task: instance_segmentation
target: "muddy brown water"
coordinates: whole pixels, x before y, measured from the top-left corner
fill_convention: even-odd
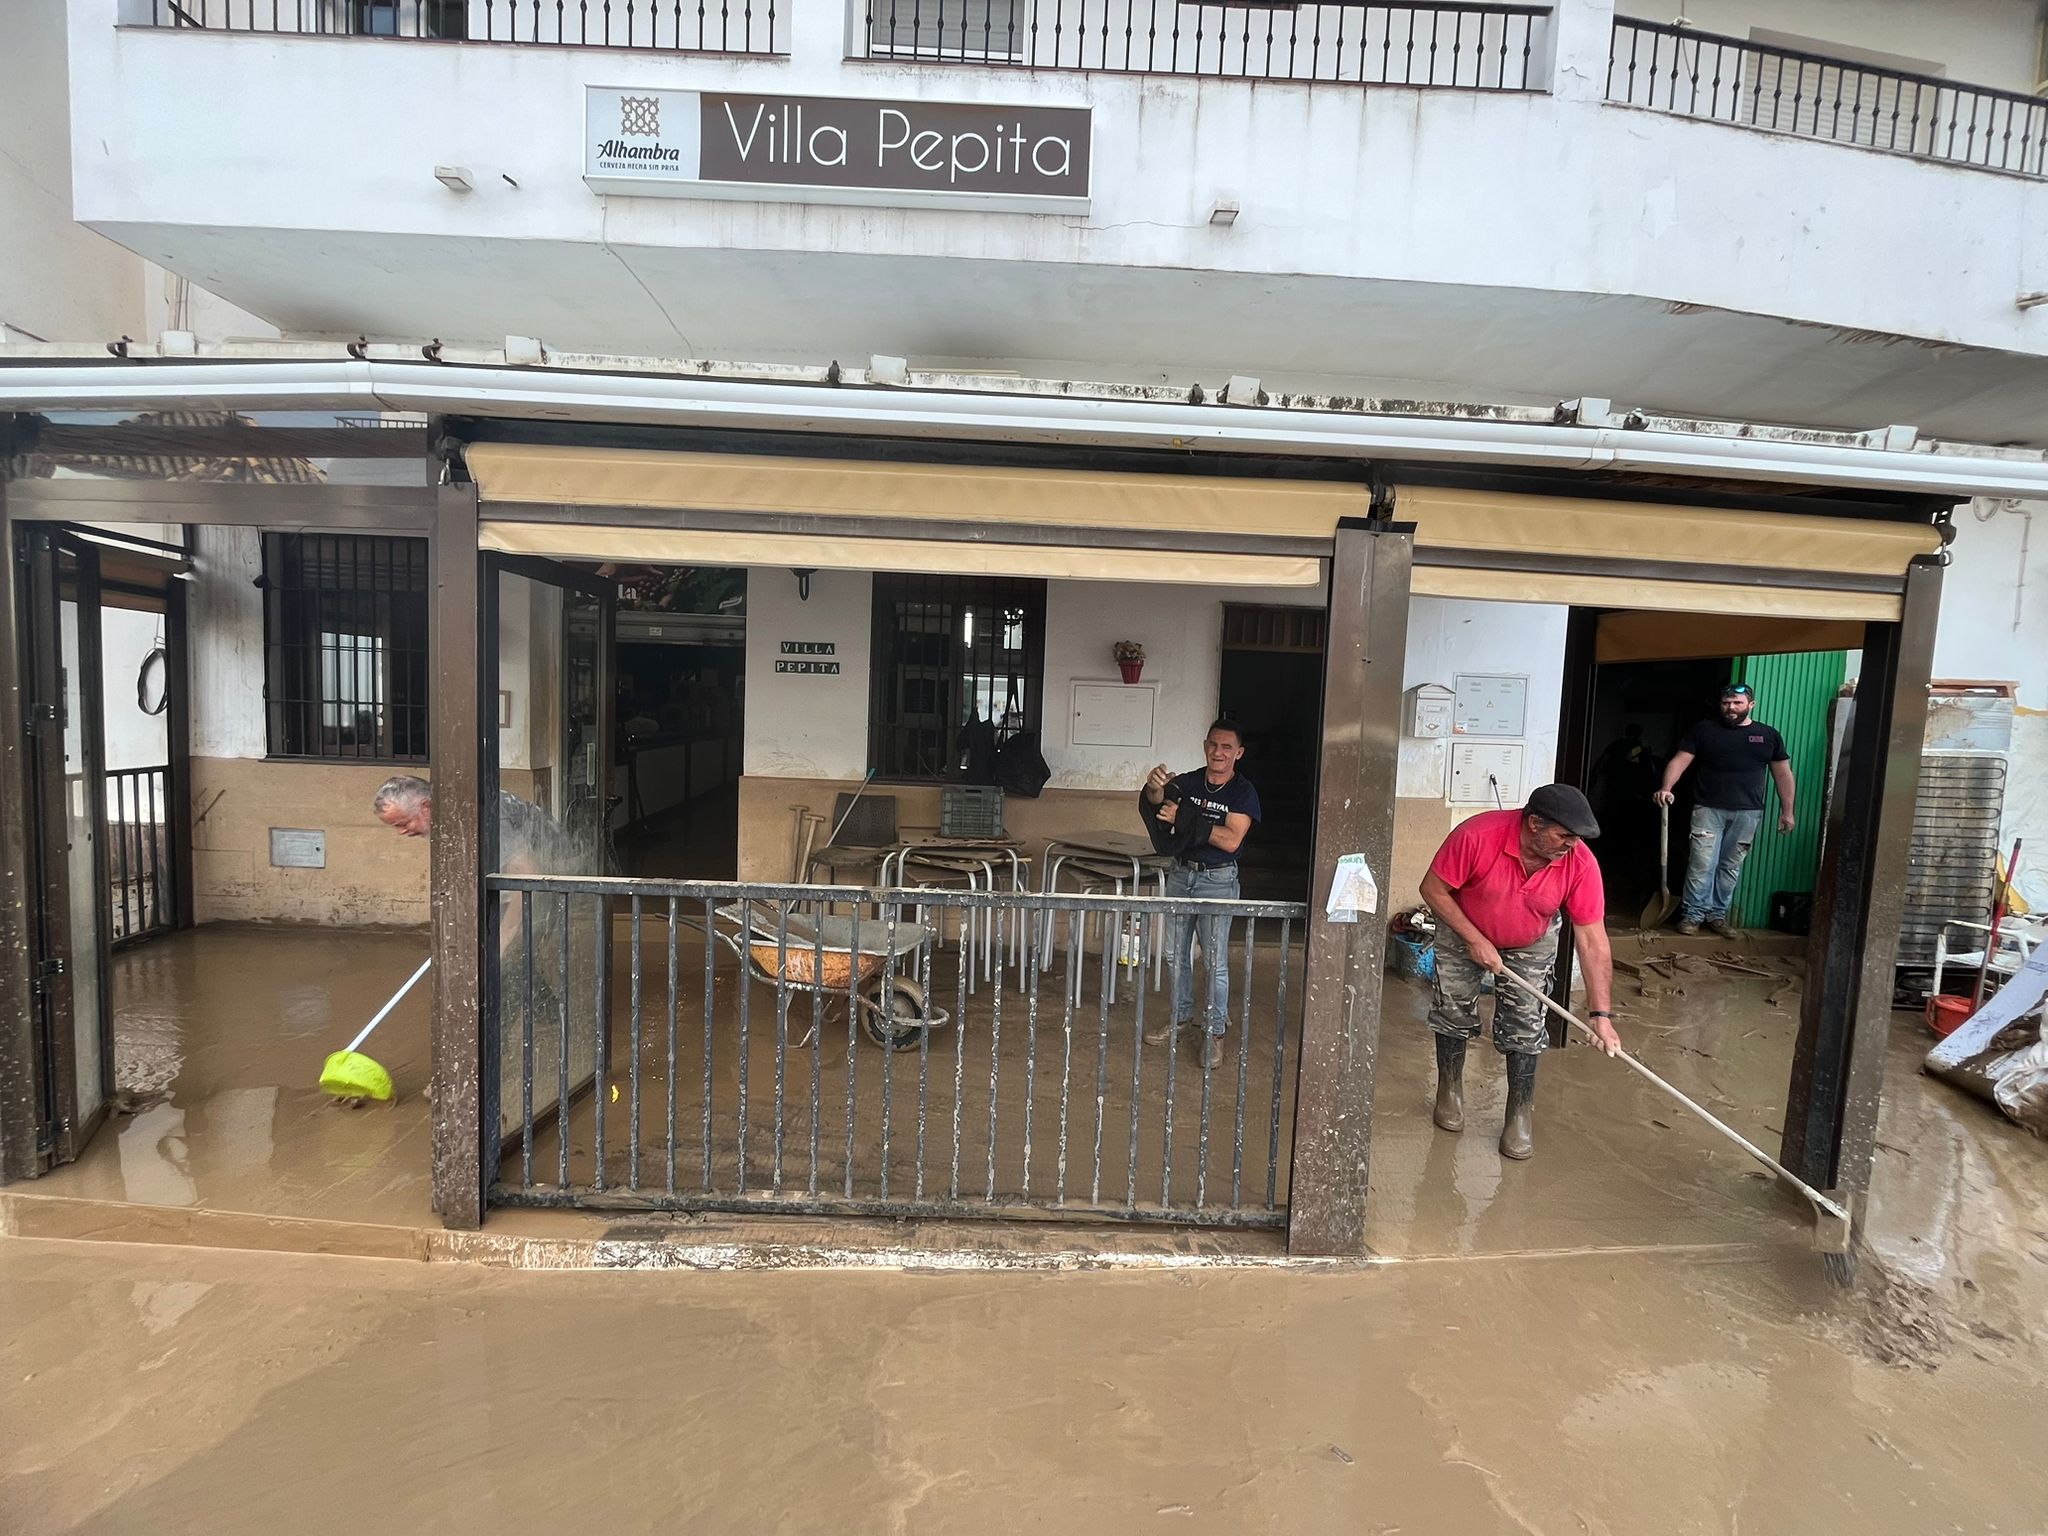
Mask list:
[[[1896,1021],[1861,1286],[1846,1296],[1821,1278],[1800,1206],[1637,1079],[1581,1049],[1545,1061],[1532,1163],[1498,1159],[1499,1063],[1476,1051],[1463,1136],[1432,1129],[1422,992],[1391,983],[1376,1108],[1370,1242],[1386,1263],[1366,1270],[933,1275],[859,1272],[555,1274],[110,1244],[0,1240],[0,1527],[30,1531],[518,1530],[601,1524],[621,1529],[911,1531],[1009,1528],[1469,1532],[2039,1532],[2048,1503],[2038,1452],[2048,1413],[2048,1149],[1915,1069],[1925,1038]],[[412,937],[208,930],[123,954],[123,1083],[169,1096],[102,1135],[86,1163],[42,1184],[107,1199],[425,1222],[424,1008],[403,1008],[377,1046],[405,1096],[393,1110],[337,1113],[312,1088],[319,1060],[415,963]],[[1622,1032],[1652,1065],[1773,1148],[1797,1006],[1769,1007],[1765,983],[1687,978],[1682,995],[1623,999]]]
[[[1396,1532],[2026,1532],[2040,1529],[2041,1359],[2015,1344],[1979,1344],[1930,1372],[1880,1364],[1853,1347],[1829,1299],[1784,1263],[1642,1254],[1415,1265],[1348,1274],[1218,1271],[1174,1275],[536,1274],[364,1261],[13,1241],[0,1245],[0,1279],[16,1323],[0,1347],[0,1496],[17,1531],[97,1533],[628,1530],[935,1532],[991,1529]]]

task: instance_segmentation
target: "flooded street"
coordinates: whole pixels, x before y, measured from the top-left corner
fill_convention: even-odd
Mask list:
[[[1,1352],[0,1490],[12,1530],[104,1532],[621,1529],[907,1531],[986,1529],[1401,1532],[2032,1532],[2041,1528],[2042,1360],[2020,1341],[1964,1338],[1932,1369],[1878,1363],[1807,1260],[1640,1255],[1419,1264],[1340,1274],[1234,1271],[1168,1274],[510,1273],[456,1266],[21,1241],[0,1244],[0,1272],[15,1323]]]
[[[1474,1053],[1464,1135],[1432,1129],[1422,991],[1390,981],[1377,1101],[1369,1264],[1286,1268],[1276,1234],[1178,1233],[1122,1225],[792,1221],[787,1218],[498,1212],[466,1264],[427,1244],[423,1009],[402,1009],[377,1045],[401,1085],[395,1108],[340,1112],[312,1087],[320,1056],[409,969],[412,939],[213,930],[126,955],[123,1080],[139,1100],[79,1164],[0,1199],[0,1500],[4,1529],[31,1533],[622,1530],[918,1532],[999,1529],[1468,1533],[2039,1533],[2048,1495],[2038,1456],[2048,1398],[2048,1149],[1916,1069],[1925,1038],[1899,1016],[1857,1289],[1826,1281],[1799,1203],[1633,1078],[1586,1049],[1545,1061],[1533,1162],[1509,1167],[1496,1154],[1501,1069],[1490,1050]],[[1797,1008],[1769,1005],[1764,981],[1696,979],[1675,997],[1623,997],[1623,1033],[1656,1068],[1772,1147]]]

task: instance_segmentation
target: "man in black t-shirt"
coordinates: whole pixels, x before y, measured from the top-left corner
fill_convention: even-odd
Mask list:
[[[1204,742],[1205,766],[1176,776],[1163,763],[1152,769],[1141,792],[1141,811],[1154,822],[1173,829],[1174,863],[1167,876],[1168,896],[1234,900],[1240,895],[1238,859],[1244,840],[1262,813],[1256,789],[1236,770],[1244,751],[1241,731],[1225,717],[1211,725]],[[1208,979],[1202,1016],[1201,1059],[1205,1070],[1221,1062],[1228,1017],[1230,917],[1194,915],[1169,918],[1169,952],[1173,973],[1171,1019],[1146,1031],[1150,1043],[1163,1043],[1173,1031],[1194,1023],[1193,954],[1197,931]]]
[[[1788,753],[1777,730],[1753,719],[1754,696],[1748,684],[1732,684],[1721,691],[1719,717],[1698,722],[1682,737],[1653,798],[1659,805],[1671,805],[1675,786],[1688,767],[1698,763],[1679,933],[1696,934],[1704,926],[1727,937],[1735,934],[1726,917],[1744,861],[1760,827],[1765,801],[1765,772],[1776,781],[1780,804],[1777,830],[1787,834],[1794,829],[1795,784]]]

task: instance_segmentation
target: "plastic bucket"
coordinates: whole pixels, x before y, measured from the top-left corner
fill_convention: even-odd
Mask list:
[[[1433,980],[1435,973],[1434,944],[1389,935],[1390,955],[1395,973],[1403,977],[1420,980]]]
[[[1926,1010],[1926,1019],[1930,1028],[1937,1036],[1946,1037],[1967,1020],[1973,1012],[1972,1000],[1967,997],[1947,995],[1929,997]]]

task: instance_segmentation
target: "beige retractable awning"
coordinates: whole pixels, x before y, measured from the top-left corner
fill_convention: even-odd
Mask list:
[[[1912,558],[1939,550],[1939,533],[1929,524],[1409,486],[1396,488],[1394,516],[1416,524],[1415,593],[1522,602],[1820,619],[1889,620],[1899,617],[1905,573]]]
[[[646,562],[871,569],[1244,586],[1318,587],[1323,579],[1321,562],[1339,518],[1369,512],[1367,488],[1347,483],[776,457],[480,443],[465,455],[484,504],[483,546],[500,551]]]
[[[1366,487],[1351,483],[516,444],[472,444],[465,456],[483,504],[485,549],[567,558],[697,564],[896,570],[1224,586],[1317,587],[1338,519],[1371,511]],[[1922,523],[1397,485],[1392,516],[1417,525],[1413,591],[1423,595],[1635,609],[1860,622],[1898,618],[1907,564],[1940,548],[1937,531]]]

